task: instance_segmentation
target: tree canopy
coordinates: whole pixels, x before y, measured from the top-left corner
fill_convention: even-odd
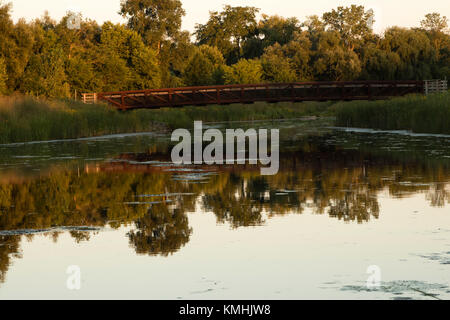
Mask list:
[[[0,1],[0,94],[20,93],[55,98],[72,98],[83,92],[94,92],[233,83],[310,81],[431,79],[450,77],[450,38],[447,18],[437,13],[426,13],[418,28],[391,27],[382,34],[375,34],[371,28],[376,18],[373,11],[362,6],[339,7],[319,16],[309,16],[304,22],[295,17],[259,15],[260,10],[254,7],[225,5],[221,11],[213,11],[206,22],[196,25],[194,34],[182,30],[181,25],[185,12],[180,0],[122,0],[119,13],[128,20],[126,24],[106,22],[101,25],[76,13],[69,12],[59,21],[55,21],[47,14],[29,23],[21,19],[15,22],[10,18],[11,6]],[[69,28],[68,22],[75,13],[81,22],[78,29]]]

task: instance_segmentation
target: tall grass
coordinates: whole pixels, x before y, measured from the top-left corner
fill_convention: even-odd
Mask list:
[[[443,93],[426,96],[418,95],[414,95],[382,101],[359,101],[339,103],[333,107],[336,113],[336,124],[339,126],[369,128],[387,130],[409,130],[418,133],[450,134],[450,93]]]
[[[296,104],[288,103],[270,104],[262,103],[251,105],[212,106],[202,107],[189,107],[176,109],[140,110],[122,112],[105,105],[87,105],[74,101],[50,101],[27,97],[0,98],[0,144],[8,143],[76,138],[98,136],[107,134],[130,133],[159,130],[163,129],[191,128],[195,119],[210,122],[221,121],[282,119],[295,118],[310,115],[319,115],[326,114],[331,103],[314,103]]]

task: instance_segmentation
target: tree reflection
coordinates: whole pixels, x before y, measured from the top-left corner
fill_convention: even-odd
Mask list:
[[[128,233],[129,241],[132,246],[138,254],[160,255],[167,256],[176,252],[189,241],[192,230],[189,226],[188,218],[180,209],[169,210],[168,206],[163,204],[159,204],[151,207],[146,215],[138,219],[135,223],[136,229]]]
[[[9,235],[3,231],[20,230],[50,230],[55,227],[74,226],[118,228],[122,226],[131,226],[132,230],[127,234],[130,245],[137,254],[168,256],[175,253],[189,242],[192,233],[187,213],[196,211],[199,206],[205,211],[214,213],[219,223],[227,223],[233,228],[253,226],[266,223],[271,217],[288,214],[301,214],[307,210],[315,214],[327,214],[331,217],[347,222],[365,223],[380,216],[378,196],[381,191],[388,191],[391,197],[405,198],[418,193],[424,193],[431,206],[444,207],[450,200],[448,184],[450,177],[447,163],[437,163],[409,162],[403,159],[390,159],[384,155],[326,147],[318,147],[314,141],[306,141],[301,148],[281,154],[280,173],[274,176],[260,176],[258,167],[247,166],[223,167],[218,174],[209,176],[208,180],[199,182],[174,178],[174,172],[164,172],[164,168],[147,164],[136,164],[130,154],[122,158],[121,162],[117,161],[86,166],[86,170],[77,171],[59,167],[38,178],[0,179],[0,281],[3,281],[13,256],[19,256],[21,236]],[[94,234],[85,230],[70,229],[70,234],[76,242],[89,241]],[[44,234],[57,241],[59,232],[48,232]],[[202,170],[212,170],[212,167],[196,167],[192,174]],[[137,155],[138,160],[144,161],[148,160],[145,155]],[[33,234],[26,234],[29,240],[33,239]]]

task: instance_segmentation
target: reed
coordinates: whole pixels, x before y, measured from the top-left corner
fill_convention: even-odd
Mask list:
[[[408,130],[417,133],[450,134],[450,93],[426,95],[413,95],[381,101],[364,101],[344,102],[336,104],[333,108],[336,115],[336,122],[337,126],[367,128],[389,130]]]
[[[333,103],[280,103],[276,104],[258,103],[251,105],[240,105],[174,108],[153,110],[145,109],[126,112],[121,112],[104,104],[88,105],[76,101],[64,100],[52,101],[28,97],[2,97],[0,101],[0,144],[21,142],[55,140],[60,139],[68,139],[97,136],[109,134],[130,133],[152,131],[164,129],[191,128],[195,120],[201,120],[205,122],[228,121],[243,121],[297,118],[312,115],[325,115]]]

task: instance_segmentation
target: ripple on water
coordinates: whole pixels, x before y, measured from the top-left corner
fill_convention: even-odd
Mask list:
[[[426,297],[441,300],[441,296],[447,296],[449,286],[441,284],[428,283],[420,281],[393,281],[391,282],[386,282],[382,283],[381,287],[377,289],[371,289],[364,285],[350,285],[342,287],[340,291],[352,291],[356,293],[369,292],[380,292],[393,295],[392,299],[399,298],[398,296],[412,293],[419,294],[424,297]]]
[[[93,232],[100,231],[103,229],[96,227],[91,227],[83,226],[71,227],[67,226],[65,227],[59,227],[44,229],[33,229],[11,230],[6,230],[0,231],[0,236],[13,236],[28,235],[45,233],[52,232],[66,231],[70,231]]]

